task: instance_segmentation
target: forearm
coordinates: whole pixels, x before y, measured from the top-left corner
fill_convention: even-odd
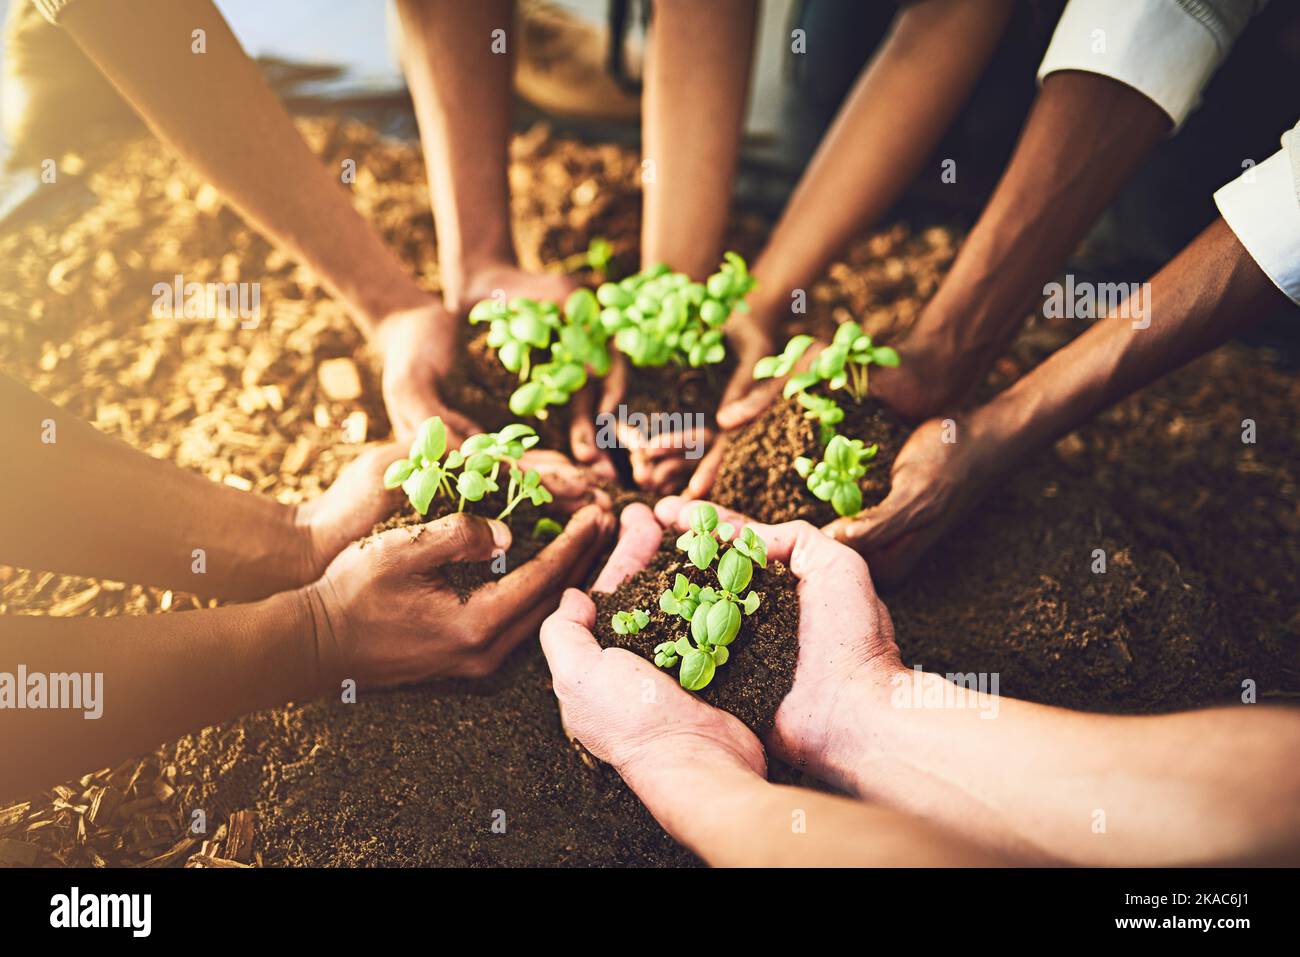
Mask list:
[[[753,296],[756,321],[771,321],[788,310],[792,290],[808,288],[852,237],[885,213],[919,171],[969,95],[1000,40],[1013,4],[1007,0],[930,0],[901,10],[887,40],[860,79],[819,147],[754,269],[760,283]]]
[[[986,444],[996,462],[991,467],[1004,469],[1092,417],[1101,410],[1243,331],[1256,321],[1290,305],[1289,300],[1271,283],[1222,220],[1217,220],[1152,279],[1139,309],[1130,304],[1121,306],[984,407],[971,414],[971,439]]]
[[[231,598],[259,597],[304,584],[313,574],[310,537],[296,519],[296,511],[270,498],[237,490],[155,459],[102,434],[10,378],[0,375],[0,397],[7,411],[0,423],[0,438],[8,451],[0,461],[0,563],[176,588],[195,593]]]
[[[663,755],[624,772],[625,779],[668,832],[713,866],[947,866],[998,863],[998,858],[930,825],[893,810],[805,789],[771,784],[741,762],[721,759],[714,753],[695,755],[674,751],[671,739],[665,739]]]
[[[210,0],[133,0],[124,4],[85,0],[68,7],[60,22],[160,138],[184,157],[260,230],[313,269],[369,333],[390,313],[423,305],[431,299],[352,206],[338,179],[327,172],[305,143],[253,62],[249,59]],[[192,52],[192,31],[205,30],[206,52]]]
[[[336,677],[334,660],[317,652],[312,615],[305,592],[290,592],[256,604],[152,616],[120,616],[103,619],[36,616],[0,616],[0,684],[25,673],[26,686],[11,687],[13,695],[0,710],[0,749],[6,757],[0,768],[0,797],[15,797],[144,752],[181,734],[290,700],[316,695]],[[77,683],[77,695],[55,694],[69,686],[51,677],[42,704],[32,690],[51,676],[69,676]]]
[[[514,46],[518,41],[513,0],[480,0],[468,4],[454,0],[400,0],[399,6],[402,60],[413,100],[424,151],[437,234],[444,295],[453,312],[474,305],[465,299],[472,274],[489,265],[515,262],[507,175],[508,143],[513,102],[511,86]],[[493,31],[500,29],[502,46],[494,48]]]
[[[1151,717],[1119,717],[1087,714],[983,694],[953,684],[940,675],[901,670],[886,683],[850,693],[838,726],[842,733],[817,772],[857,794],[933,820],[994,851],[1020,860],[1103,865],[1274,863],[1300,860],[1300,774],[1292,757],[1300,743],[1300,711],[1260,706],[1225,708]]]
[[[1058,272],[1092,224],[1170,129],[1169,117],[1143,94],[1110,78],[1083,72],[1058,72],[1046,78],[1007,170],[936,294],[923,313],[914,334],[940,343],[954,357],[973,356],[982,368],[995,359],[1037,301],[1044,283]]]
[[[647,55],[643,118],[643,184],[642,264],[665,263],[700,280],[714,271],[720,261],[731,201],[732,187],[741,138],[756,20],[756,3],[751,0],[712,0],[708,3],[663,0],[656,4]]]

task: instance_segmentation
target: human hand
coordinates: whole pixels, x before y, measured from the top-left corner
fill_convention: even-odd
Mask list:
[[[410,442],[426,418],[440,416],[448,430],[448,446],[457,447],[469,435],[482,431],[472,420],[448,406],[441,391],[441,385],[454,368],[460,348],[457,324],[453,316],[439,304],[433,303],[427,306],[390,315],[380,324],[374,337],[383,361],[382,391],[395,438],[401,442]]]
[[[382,478],[388,465],[407,454],[404,446],[391,442],[366,449],[344,468],[331,486],[319,496],[294,508],[293,523],[304,541],[300,581],[304,584],[317,580],[340,551],[369,533],[375,525],[389,516],[401,505],[402,495],[399,489],[385,489]]]
[[[591,632],[595,622],[595,606],[589,597],[573,588],[565,593],[559,609],[542,624],[541,638],[566,729],[593,755],[611,764],[623,777],[643,782],[655,777],[648,770],[662,761],[713,761],[745,767],[763,776],[766,765],[762,745],[737,718],[704,703],[681,688],[678,682],[637,655],[622,649],[601,649]],[[662,530],[648,507],[637,503],[624,510],[619,541],[594,586],[594,591],[613,592],[624,579],[645,566],[660,546]]]
[[[491,673],[514,647],[533,634],[567,585],[578,583],[614,531],[614,516],[594,504],[575,513],[562,533],[538,555],[501,579],[479,587],[462,603],[438,569],[450,562],[487,561],[507,551],[512,537],[506,524],[458,513],[421,526],[393,529],[347,547],[333,560],[318,581],[302,590],[312,612],[323,683],[354,677],[363,686],[382,687],[419,682],[437,676],[481,677]]]
[[[827,525],[824,531],[836,540],[850,546],[865,555],[878,579],[891,583],[902,579],[929,548],[978,501],[997,474],[993,463],[999,458],[998,445],[970,425],[970,416],[944,420],[932,419],[919,426],[906,441],[892,465],[890,490],[884,501],[853,516],[840,518]]]
[[[759,524],[729,510],[718,507],[719,517],[738,528],[751,527],[766,542],[768,559],[783,562],[799,580],[798,656],[792,689],[778,708],[769,743],[774,753],[793,765],[823,774],[831,764],[840,731],[854,720],[849,711],[862,690],[886,685],[902,666],[888,611],[875,592],[865,561],[851,549],[830,539],[808,522],[798,521],[772,525]],[[683,531],[689,528],[690,514],[702,504],[671,496],[656,504],[655,515],[665,526]]]

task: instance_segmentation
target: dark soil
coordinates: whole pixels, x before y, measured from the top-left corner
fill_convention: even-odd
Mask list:
[[[817,424],[804,419],[802,409],[794,400],[779,400],[753,421],[739,430],[729,441],[710,497],[712,501],[766,522],[805,520],[821,526],[839,517],[829,503],[819,501],[791,465],[801,454],[819,462],[824,452]],[[889,411],[870,399],[857,404],[841,392],[834,395],[845,411],[845,419],[836,429],[842,435],[880,445],[872,466],[860,483],[865,508],[878,503],[888,494],[891,465],[911,429]]]
[[[734,714],[761,737],[771,728],[777,709],[793,684],[797,647],[798,603],[796,578],[780,563],[772,560],[766,569],[755,568],[751,588],[764,597],[754,616],[744,616],[739,634],[730,646],[728,662],[718,668],[711,683],[696,694],[706,702]],[[655,645],[689,634],[689,624],[676,615],[667,615],[657,606],[661,594],[672,587],[678,572],[701,586],[712,578],[681,559],[683,554],[674,547],[677,532],[666,532],[662,546],[645,569],[630,577],[612,593],[592,593],[597,608],[596,639],[604,647],[621,647],[653,661]],[[651,615],[648,626],[633,636],[614,633],[609,621],[614,612],[642,609]]]
[[[1015,472],[897,589],[885,595],[906,662],[937,671],[997,672],[1001,693],[1098,712],[1160,712],[1239,700],[1243,679],[1255,680],[1262,698],[1300,690],[1300,422],[1300,379],[1267,350],[1234,345],[1218,351],[1110,410]],[[259,492],[295,503],[321,494],[357,450],[340,439],[339,423],[350,413],[366,412],[370,439],[387,434],[378,381],[355,327],[309,271],[301,270],[228,210],[204,211],[199,176],[144,138],[86,177],[94,205],[0,235],[0,367],[118,440],[217,480],[238,477]],[[363,693],[357,703],[286,704],[190,734],[157,750],[156,762],[175,771],[175,792],[139,812],[130,827],[159,834],[162,850],[186,835],[192,809],[217,822],[236,809],[253,811],[256,859],[269,865],[683,865],[695,858],[669,838],[609,768],[584,758],[564,737],[541,648],[526,642],[490,680],[440,682],[389,693]],[[576,144],[537,128],[511,145],[515,234],[525,268],[542,268],[606,235],[622,253],[636,246],[640,156],[630,149]],[[921,310],[958,246],[955,230],[897,224],[858,239],[813,287],[798,329],[827,337],[839,320],[859,317],[881,341],[896,341]],[[437,283],[436,246],[418,145],[388,141],[360,125],[310,122],[302,129],[327,163],[359,158],[355,201],[413,270]],[[201,599],[151,588],[0,567],[0,613],[157,614],[207,606]],[[233,325],[138,319],[149,312],[151,282],[181,272],[196,280],[257,280],[273,309],[254,335]],[[43,863],[92,864],[91,845],[114,862],[138,863],[146,856],[115,851],[113,831],[79,844],[68,791],[35,795],[31,810],[0,836],[39,845]],[[1003,388],[1080,330],[1039,316],[1032,319],[985,386]],[[316,368],[322,356],[355,356],[367,389],[356,401],[332,401],[319,390]],[[727,244],[750,256],[764,235],[752,217],[741,217]],[[1242,445],[1241,421],[1258,422],[1258,444]],[[1107,552],[1106,573],[1090,570],[1096,547]],[[495,810],[505,813],[505,833],[493,832]]]
[[[659,413],[683,413],[687,422],[692,421],[695,413],[703,415],[706,426],[713,426],[715,413],[723,393],[736,365],[735,356],[729,352],[722,363],[695,368],[671,364],[661,367],[629,368],[629,383],[624,401],[629,412],[642,412],[648,415]]]

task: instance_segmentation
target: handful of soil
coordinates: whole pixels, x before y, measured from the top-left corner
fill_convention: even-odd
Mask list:
[[[801,455],[819,462],[825,453],[816,424],[804,418],[802,408],[792,400],[775,401],[763,414],[738,430],[727,444],[714,486],[708,496],[711,501],[762,522],[773,524],[802,519],[820,527],[839,517],[830,503],[817,499],[792,464]],[[860,482],[864,509],[879,503],[888,495],[893,461],[912,429],[874,399],[839,401],[846,417],[835,429],[840,434],[880,446],[865,477]]]
[[[512,542],[505,555],[485,561],[445,563],[437,568],[461,601],[465,602],[475,590],[517,568],[540,553],[552,539],[554,535],[534,533],[539,519],[548,518],[563,526],[567,517],[551,505],[540,509],[529,507],[514,511],[503,520],[512,532]],[[372,529],[371,536],[393,528],[410,528],[413,536],[419,534],[420,526],[456,512],[455,504],[440,497],[434,500],[427,516],[422,516],[408,503]],[[492,519],[506,506],[505,491],[501,490],[485,497],[481,502],[467,504],[466,513]]]
[[[762,594],[762,602],[753,615],[744,615],[738,635],[728,647],[729,659],[717,669],[711,683],[696,693],[704,702],[732,713],[761,737],[771,728],[779,706],[793,685],[797,652],[798,602],[796,577],[781,563],[770,559],[766,569],[755,567],[750,589]],[[629,577],[613,592],[592,594],[597,611],[595,638],[602,647],[623,647],[653,662],[655,646],[690,634],[690,625],[678,615],[670,615],[659,609],[659,597],[672,588],[678,572],[697,583],[704,583],[706,574],[685,560],[685,554],[675,548],[676,533],[666,532],[660,548],[646,568]],[[649,623],[635,634],[616,634],[610,622],[615,612],[642,609],[649,614]]]

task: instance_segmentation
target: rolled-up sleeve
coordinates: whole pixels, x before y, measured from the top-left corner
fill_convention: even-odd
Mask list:
[[[1038,71],[1040,84],[1049,74],[1067,69],[1105,75],[1141,92],[1169,115],[1176,130],[1199,103],[1202,91],[1249,20],[1268,0],[1069,0]]]
[[[1283,137],[1284,148],[1218,190],[1214,197],[1221,215],[1258,266],[1280,290],[1296,303],[1300,305],[1300,125]]]

